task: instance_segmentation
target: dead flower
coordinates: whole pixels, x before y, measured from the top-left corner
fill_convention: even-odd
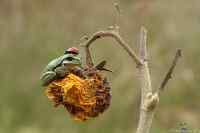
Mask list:
[[[97,71],[86,70],[86,74],[87,78],[83,78],[71,73],[67,75],[64,79],[56,80],[47,86],[46,90],[46,94],[49,99],[53,102],[55,107],[59,105],[63,105],[67,110],[75,119],[76,120],[84,121],[92,117],[96,117],[101,113],[102,113],[109,107],[111,98],[110,89],[109,85],[106,78],[104,77]]]

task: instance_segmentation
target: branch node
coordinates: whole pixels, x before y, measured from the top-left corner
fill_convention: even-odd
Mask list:
[[[115,27],[112,25],[107,28],[107,29],[112,31],[112,29],[113,31]]]
[[[144,102],[144,104],[142,108],[142,110],[144,110],[148,112],[153,111],[159,102],[159,97],[158,93],[152,94],[150,91],[148,94],[147,92],[146,98]]]
[[[90,38],[86,35],[83,35],[80,39],[81,42],[84,41],[88,40]]]

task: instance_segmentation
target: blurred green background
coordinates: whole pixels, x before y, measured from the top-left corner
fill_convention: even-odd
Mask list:
[[[44,94],[44,89],[40,85],[39,77],[41,72],[47,63],[51,60],[62,54],[65,49],[71,46],[78,46],[79,39],[85,34],[89,35],[98,30],[105,29],[116,22],[116,12],[113,6],[114,0],[33,0],[0,0],[0,89],[0,133],[102,133],[129,133],[133,132],[137,126],[140,94],[137,76],[138,74],[134,64],[125,51],[121,49],[112,39],[108,39],[98,40],[92,48],[92,52],[96,63],[105,58],[108,62],[108,67],[115,71],[112,73],[106,73],[112,85],[112,102],[110,108],[103,114],[96,118],[83,123],[74,121],[66,111],[61,107],[55,109]],[[200,78],[199,74],[200,70],[200,1],[196,0],[123,0],[119,1],[122,12],[120,21],[118,23],[120,27],[120,31],[125,40],[130,44],[133,49],[138,49],[138,36],[141,25],[145,25],[148,30],[148,37],[149,59],[153,85],[154,89],[158,87],[172,60],[177,48],[183,49],[183,57],[178,64],[174,74],[160,100],[159,106],[153,122],[152,132],[157,133],[167,133],[171,129],[177,128],[179,122],[186,122],[191,129],[200,129],[200,107],[199,100],[200,96],[199,85]]]

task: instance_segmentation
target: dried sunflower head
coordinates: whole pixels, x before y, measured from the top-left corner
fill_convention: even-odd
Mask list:
[[[55,108],[59,105],[63,105],[72,116],[77,120],[83,121],[88,119],[92,117],[96,117],[101,113],[102,113],[109,107],[111,98],[110,89],[109,85],[106,78],[102,76],[102,75],[98,70],[94,69],[85,69],[83,75],[85,77],[81,77],[74,74],[73,73],[69,73],[65,78],[58,80],[56,80],[49,84],[46,89],[46,94],[49,99],[54,102]]]

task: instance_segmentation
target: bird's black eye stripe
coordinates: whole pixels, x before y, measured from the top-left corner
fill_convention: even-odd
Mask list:
[[[73,57],[67,57],[66,60],[71,61],[73,60]]]

